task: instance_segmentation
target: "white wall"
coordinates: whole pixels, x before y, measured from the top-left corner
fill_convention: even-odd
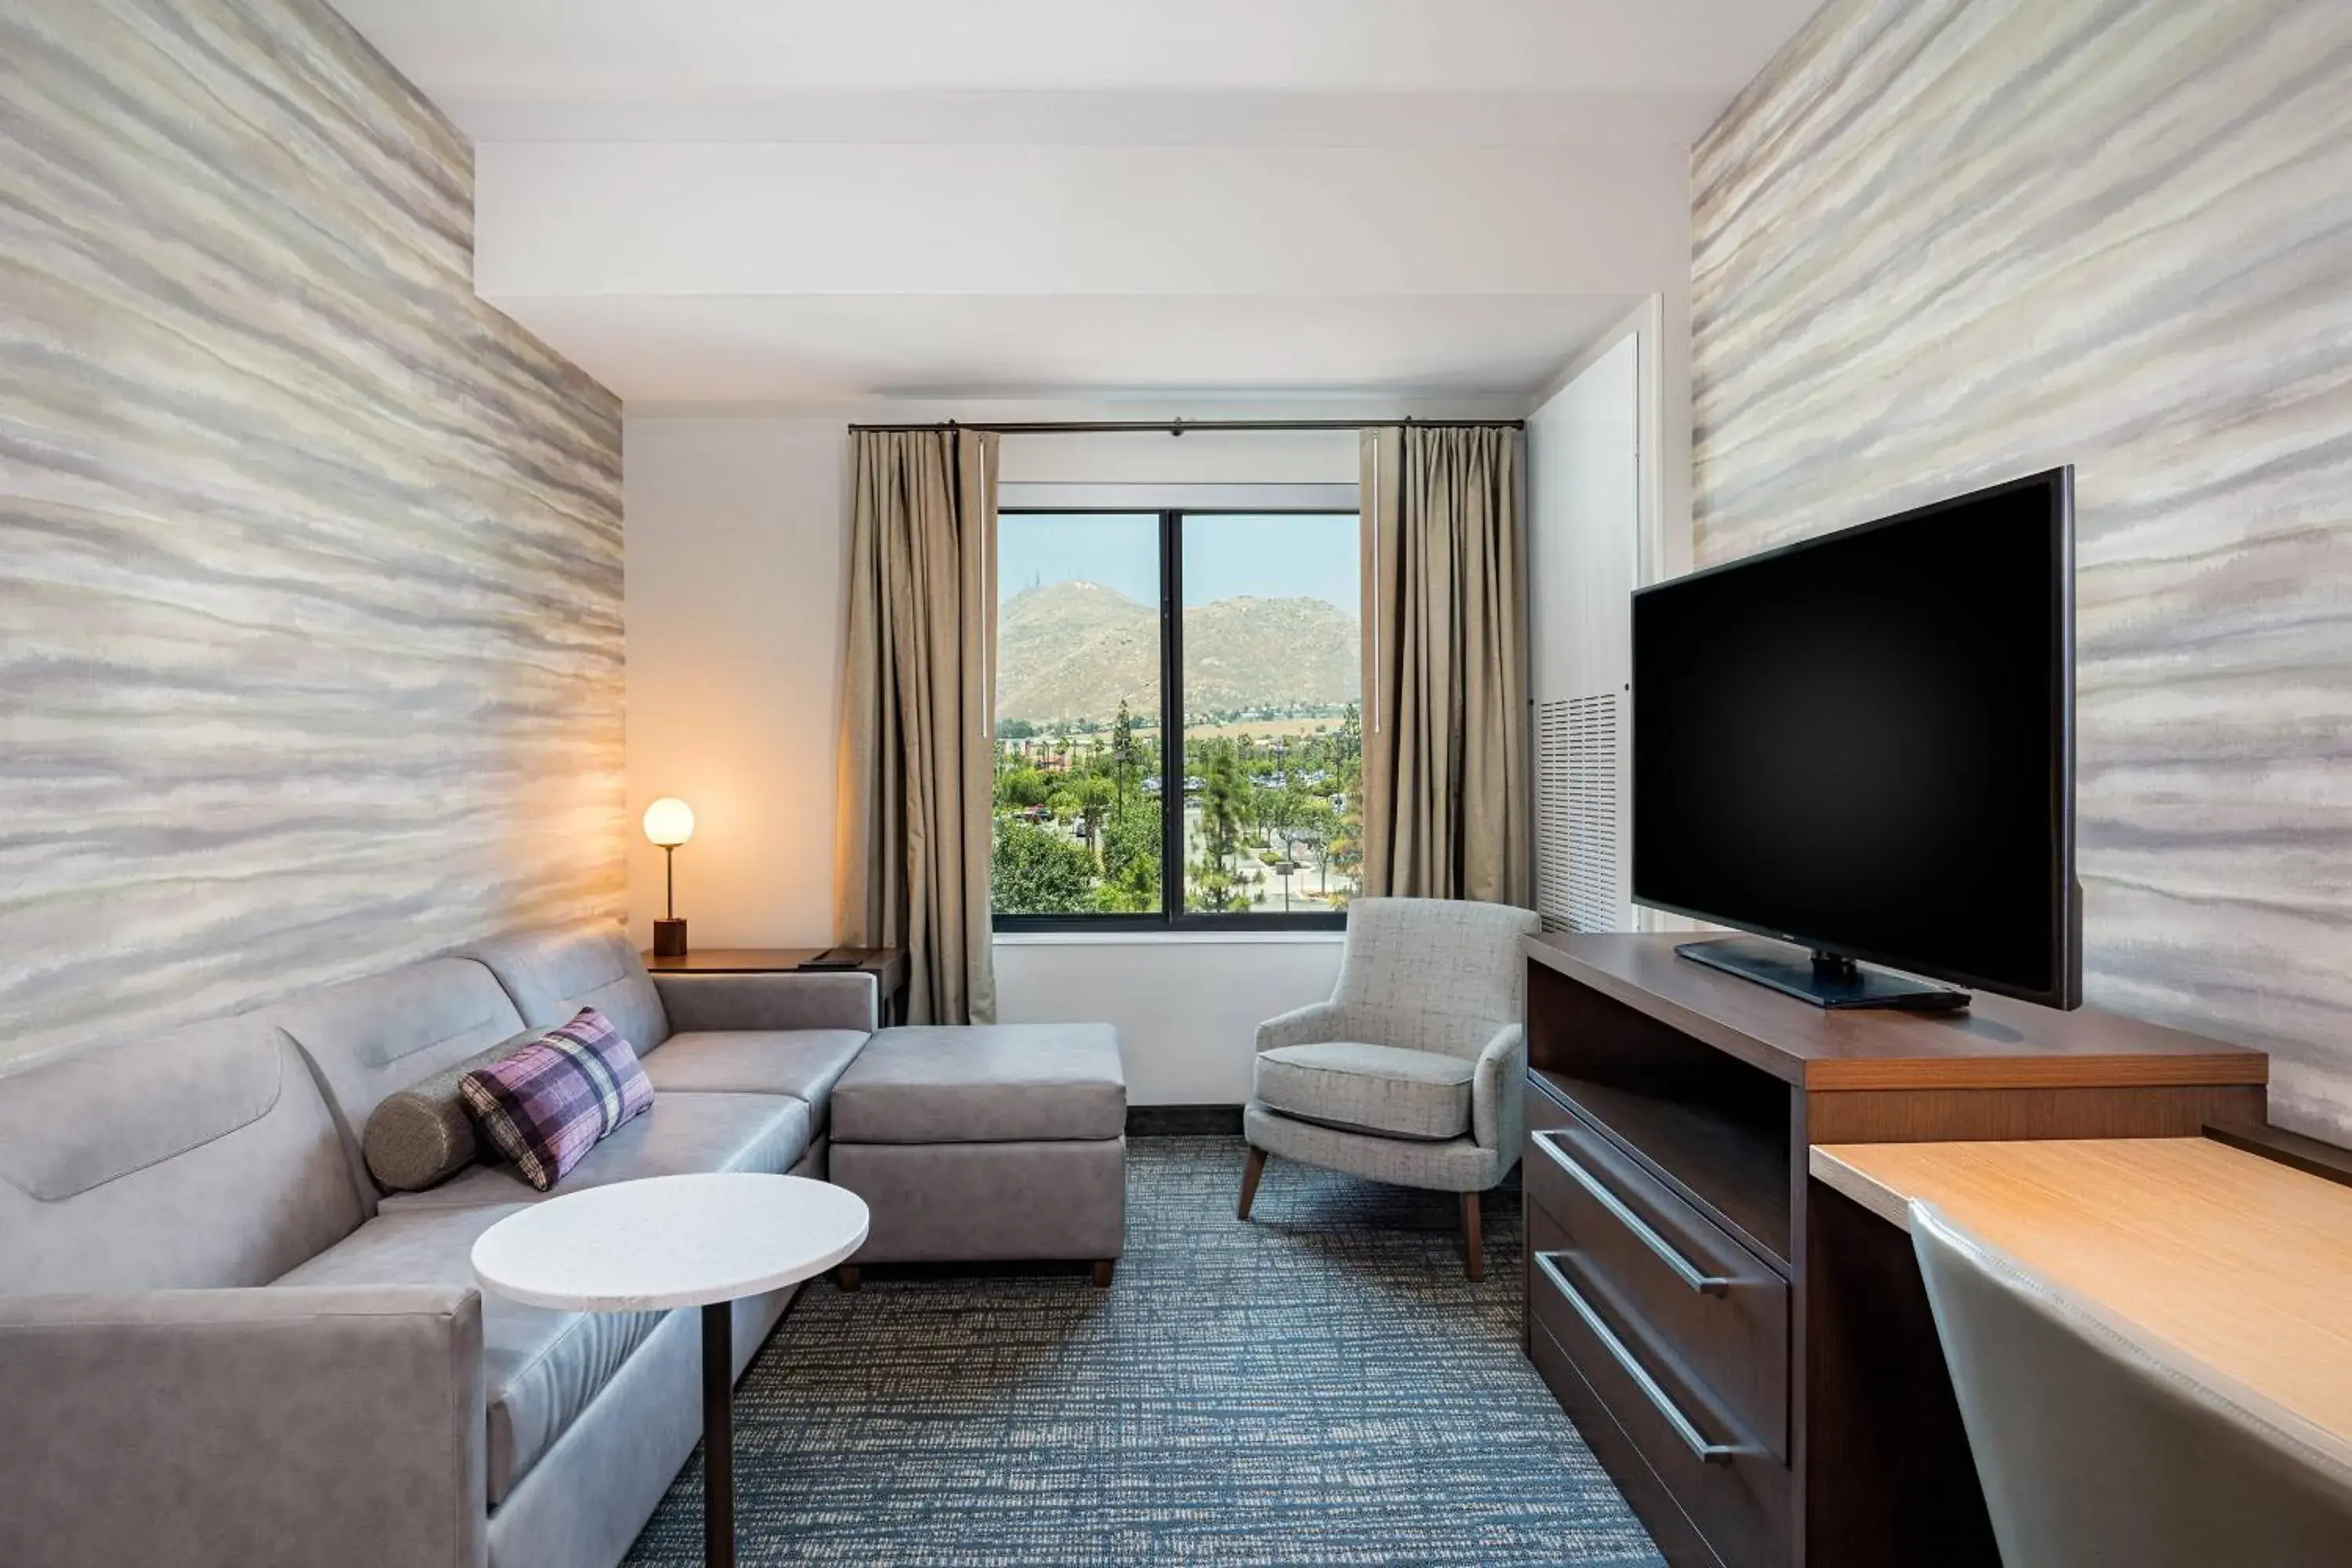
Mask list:
[[[629,420],[625,424],[628,795],[632,825],[655,797],[682,796],[697,812],[697,837],[677,854],[679,908],[699,946],[824,944],[831,942],[835,762],[847,539],[845,444],[840,422],[784,418]],[[644,946],[663,899],[661,852],[631,832],[632,926]]]
[[[1482,402],[1415,406],[1338,401],[1307,405],[891,405],[791,411],[632,411],[625,425],[629,796],[633,815],[663,794],[683,796],[698,812],[697,837],[677,854],[678,901],[698,945],[801,945],[830,942],[838,714],[847,541],[845,423],[940,418],[1244,417],[1510,416],[1517,408]],[[1246,1098],[1255,1023],[1329,994],[1339,955],[1338,933],[1156,934],[1077,941],[1064,936],[999,939],[1000,1017],[1011,1021],[1108,1020],[1122,1029],[1131,1100],[1138,1104],[1239,1103]],[[1352,484],[1357,475],[1353,432],[1240,435],[1006,437],[1000,473],[1006,484]],[[631,868],[632,926],[642,945],[662,904],[661,854],[634,834]]]
[[[1108,939],[1032,936],[1000,937],[996,948],[1001,1018],[1005,1022],[1114,1021],[1120,1028],[1130,1103],[1146,1105],[1239,1105],[1249,1098],[1256,1023],[1331,994],[1342,952],[1339,933],[1286,932],[1259,934],[1188,933]]]

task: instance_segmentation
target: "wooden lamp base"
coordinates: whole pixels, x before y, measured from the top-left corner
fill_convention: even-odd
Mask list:
[[[670,958],[684,957],[688,953],[688,921],[681,918],[656,920],[653,923],[653,951],[656,957]]]

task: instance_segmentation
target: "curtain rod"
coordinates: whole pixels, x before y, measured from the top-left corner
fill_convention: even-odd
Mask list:
[[[1002,434],[1025,435],[1121,432],[1159,432],[1179,437],[1190,431],[1305,431],[1402,427],[1446,428],[1524,428],[1524,419],[1469,420],[1406,418],[1397,419],[1331,420],[1252,420],[1066,421],[997,423],[949,421],[918,424],[850,424],[852,432],[899,433],[963,429]]]

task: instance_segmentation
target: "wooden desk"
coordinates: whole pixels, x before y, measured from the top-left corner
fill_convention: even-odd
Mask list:
[[[2352,1444],[2352,1188],[2203,1138],[1814,1146],[1810,1154],[1812,1175],[1895,1225],[1907,1228],[1909,1201],[1918,1199],[2145,1343],[2262,1408]]]
[[[810,947],[787,949],[696,949],[677,957],[658,956],[648,951],[641,955],[649,973],[672,973],[735,974],[800,972],[821,953],[836,950]],[[877,978],[882,1024],[887,1026],[903,1024],[909,967],[904,949],[846,950],[860,960],[853,968],[833,972],[872,973]]]

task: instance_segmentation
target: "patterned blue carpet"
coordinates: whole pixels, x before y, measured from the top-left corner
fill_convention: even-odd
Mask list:
[[[1520,1222],[1516,1189],[1487,1195],[1488,1278],[1471,1286],[1458,1264],[1454,1198],[1375,1186],[1277,1161],[1270,1163],[1251,1224],[1233,1215],[1244,1152],[1238,1138],[1143,1138],[1130,1142],[1129,1249],[1112,1290],[1096,1291],[1081,1271],[874,1279],[852,1296],[820,1281],[803,1292],[738,1388],[738,1546],[744,1563],[1105,1568],[1108,1565],[1659,1564],[1654,1547],[1524,1357],[1518,1341]],[[688,1568],[701,1562],[699,1459],[685,1469],[628,1560],[646,1568]]]

